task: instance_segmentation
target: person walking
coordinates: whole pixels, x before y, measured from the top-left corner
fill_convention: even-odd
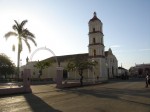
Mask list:
[[[146,80],[145,78],[146,82],[146,86],[144,87],[148,88],[149,82],[148,83],[149,79],[149,75],[147,73],[146,75]]]

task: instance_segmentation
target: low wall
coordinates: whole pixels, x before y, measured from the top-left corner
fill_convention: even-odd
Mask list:
[[[20,88],[6,88],[0,89],[0,95],[9,95],[14,94],[25,93],[29,93],[33,91],[29,88],[26,88],[22,87]]]
[[[25,93],[29,93],[30,92],[31,94],[32,91],[30,87],[31,76],[31,72],[30,69],[24,69],[23,74],[22,72],[23,80],[23,87],[18,88],[20,87],[12,88],[4,88],[0,89],[0,95],[7,95],[14,94]]]
[[[61,89],[66,88],[72,88],[77,87],[81,87],[81,86],[80,82],[66,82],[68,83],[64,83],[61,85],[57,85],[56,87]],[[96,85],[106,83],[109,81],[99,81],[91,82],[93,81],[89,82],[83,82],[83,86],[89,86]]]

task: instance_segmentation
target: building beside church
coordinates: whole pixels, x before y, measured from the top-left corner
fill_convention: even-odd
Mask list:
[[[133,68],[132,66],[129,70],[131,76],[144,77],[147,75],[145,74],[150,74],[150,63],[144,64],[145,63],[141,64],[136,64]]]
[[[80,77],[76,71],[72,72],[69,72],[65,70],[65,68],[68,62],[67,60],[68,60],[74,57],[82,57],[92,61],[94,60],[98,62],[98,63],[93,69],[93,71],[87,70],[84,71],[83,75],[84,79],[96,79],[97,76],[99,80],[108,80],[108,78],[113,78],[118,75],[118,62],[110,47],[108,51],[105,51],[104,39],[103,28],[103,24],[99,18],[97,16],[95,11],[93,17],[89,20],[88,24],[89,28],[88,35],[89,42],[88,49],[88,53],[76,54],[71,55],[57,56],[46,59],[47,61],[50,60],[55,60],[56,57],[58,61],[60,66],[62,66],[64,69],[64,77],[70,79],[79,79],[79,77]],[[42,78],[51,78],[55,79],[56,73],[56,67],[58,66],[56,62],[49,66],[51,67],[45,69],[43,72]],[[33,67],[36,62],[29,62],[26,66],[26,67],[30,66],[29,67],[31,70],[32,74],[32,78],[37,78],[38,76],[38,71],[37,69]],[[21,69],[23,70],[25,66],[24,66]]]

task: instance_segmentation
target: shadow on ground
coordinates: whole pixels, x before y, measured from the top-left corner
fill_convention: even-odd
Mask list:
[[[33,112],[63,112],[58,110],[57,110],[52,107],[45,102],[40,98],[33,94],[25,94],[24,97],[25,97],[27,102],[30,106]]]
[[[80,96],[89,95],[99,98],[105,98],[109,99],[118,100],[126,102],[136,103],[137,104],[141,104],[145,106],[150,106],[150,101],[149,99],[150,99],[150,89],[143,89],[137,90],[139,89],[134,90],[127,88],[114,88],[106,87],[102,87],[95,89],[90,88],[92,89],[90,89],[85,87],[81,87],[79,88],[73,88],[73,89],[71,88],[63,89],[64,91],[74,93],[79,95]],[[149,101],[145,101],[143,100],[141,101],[138,99],[135,98],[141,98],[141,97],[148,100]]]
[[[0,96],[0,98],[5,98],[10,97],[7,99],[12,98],[15,100],[11,102],[13,103],[9,103],[9,107],[6,105],[5,105],[1,108],[0,109],[0,112],[2,111],[1,110],[1,109],[4,110],[4,111],[1,112],[9,112],[12,111],[22,112],[20,111],[25,112],[23,111],[28,112],[63,112],[61,111],[56,109],[49,105],[43,100],[37,96],[33,94],[29,93],[25,94],[18,94],[10,95]],[[19,103],[18,101],[19,99]],[[22,98],[23,97],[25,98]],[[13,110],[14,109],[16,110]]]

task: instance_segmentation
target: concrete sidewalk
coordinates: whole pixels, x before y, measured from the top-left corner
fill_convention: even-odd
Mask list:
[[[109,83],[83,87],[77,88],[57,89],[55,84],[37,85],[33,85],[31,86],[33,93],[31,94],[23,94],[4,97],[0,97],[0,112],[53,112],[150,112],[150,86],[149,88],[145,88],[145,82],[143,81],[130,80],[128,81],[115,81],[116,80],[109,82]]]

